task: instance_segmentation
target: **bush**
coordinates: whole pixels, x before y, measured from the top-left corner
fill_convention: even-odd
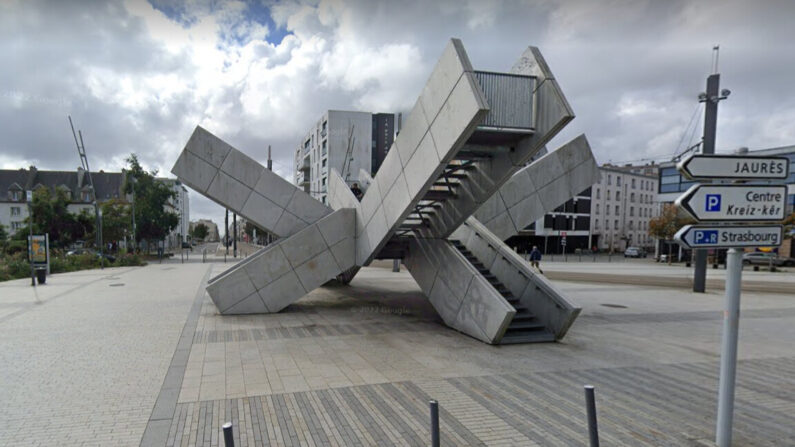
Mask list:
[[[28,244],[27,240],[8,240],[6,242],[4,250],[7,255],[14,255],[21,252],[26,254],[28,249]]]
[[[131,253],[122,254],[117,257],[115,263],[112,265],[117,266],[142,266],[147,264],[139,255]]]
[[[52,250],[50,261],[50,267],[51,273],[63,273],[89,269],[100,268],[100,260],[98,256],[88,253],[79,255],[65,256],[59,250]],[[15,279],[25,278],[30,276],[30,265],[27,259],[27,254],[25,250],[22,252],[18,252],[13,255],[0,256],[0,281],[5,281]],[[131,253],[120,254],[113,263],[105,261],[105,267],[142,266],[147,265],[141,256]]]

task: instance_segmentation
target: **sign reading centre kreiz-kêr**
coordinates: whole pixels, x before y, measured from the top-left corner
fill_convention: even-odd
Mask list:
[[[713,222],[720,221],[726,222],[739,221],[782,221],[785,217],[787,190],[786,185],[695,185],[676,200],[676,205],[682,208],[699,221]]]
[[[678,231],[674,238],[690,248],[719,248],[742,247],[775,247],[781,244],[783,233],[782,225],[754,226],[709,226],[687,225]]]
[[[694,154],[679,163],[676,168],[685,176],[691,179],[746,179],[750,180],[769,179],[785,179],[789,176],[790,159],[783,157],[764,157],[733,155],[714,155]]]

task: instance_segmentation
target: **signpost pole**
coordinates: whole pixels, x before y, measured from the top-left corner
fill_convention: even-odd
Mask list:
[[[31,286],[35,286],[35,275],[33,257],[33,242],[32,221],[33,217],[32,196],[32,191],[27,191],[27,199],[29,210],[29,214],[28,218],[29,224],[29,259],[31,271]]]
[[[742,265],[742,251],[735,248],[730,248],[727,255],[727,269],[725,285],[725,306],[723,327],[718,409],[717,415],[716,444],[720,447],[727,447],[731,445],[737,353],[740,305]]]

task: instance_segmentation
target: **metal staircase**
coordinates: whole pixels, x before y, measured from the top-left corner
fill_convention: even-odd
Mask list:
[[[508,326],[499,344],[505,344],[554,341],[555,337],[537,317],[531,313],[527,307],[522,305],[517,297],[489,271],[479,259],[458,240],[450,240],[451,243],[505,299],[517,312]]]

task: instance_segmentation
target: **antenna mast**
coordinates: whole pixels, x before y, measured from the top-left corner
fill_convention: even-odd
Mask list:
[[[88,185],[91,192],[91,199],[92,199],[95,211],[96,226],[95,230],[96,238],[96,245],[100,254],[101,268],[104,268],[104,261],[102,237],[101,217],[100,213],[95,189],[91,175],[88,160],[86,154],[81,131],[79,129],[76,134],[71,117],[69,115],[68,118],[73,135],[77,148],[82,167],[84,170]]]

